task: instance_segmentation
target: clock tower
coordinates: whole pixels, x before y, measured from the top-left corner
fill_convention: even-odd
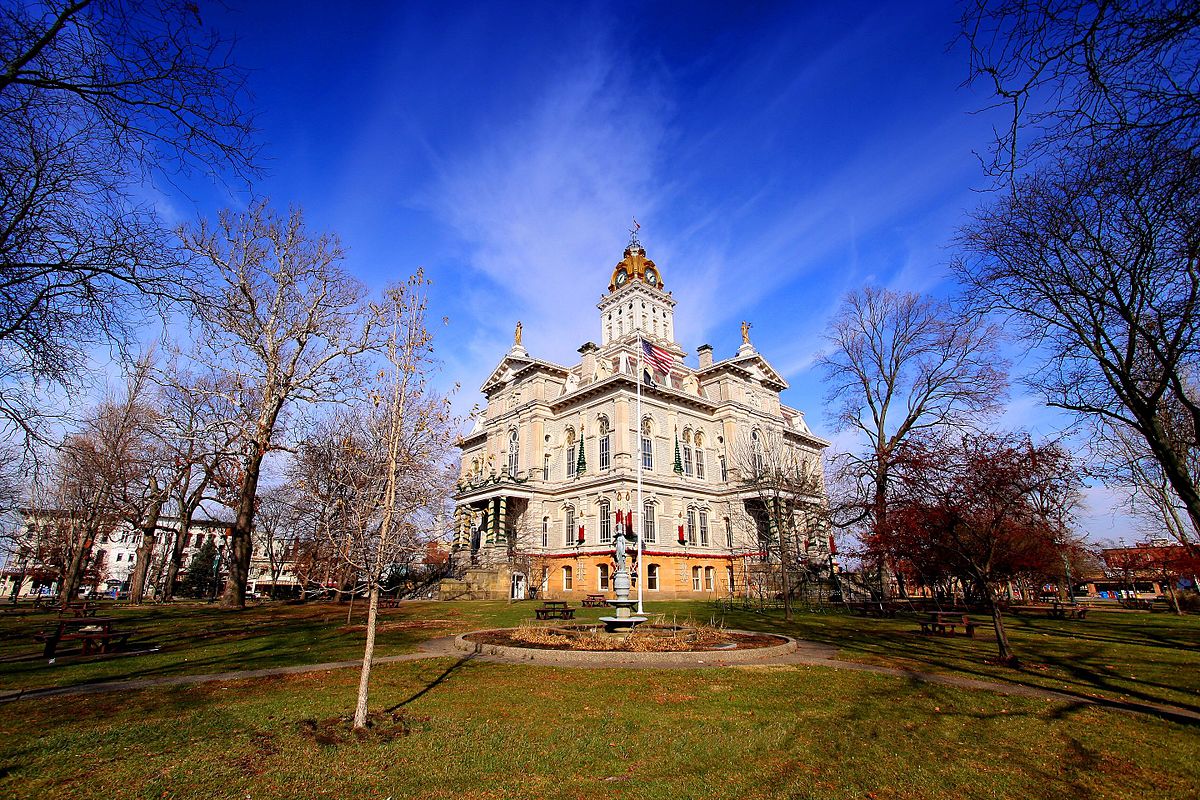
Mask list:
[[[635,339],[638,334],[651,341],[678,350],[679,346],[674,341],[673,309],[676,302],[665,289],[661,272],[655,263],[647,258],[643,246],[634,238],[624,252],[622,260],[614,267],[607,295],[603,296],[598,306],[601,313],[602,343],[606,346],[612,343]]]

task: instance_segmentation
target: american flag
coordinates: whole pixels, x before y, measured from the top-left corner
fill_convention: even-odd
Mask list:
[[[645,361],[657,371],[666,374],[670,374],[674,363],[674,357],[670,352],[647,341],[643,340],[642,345],[644,357]]]

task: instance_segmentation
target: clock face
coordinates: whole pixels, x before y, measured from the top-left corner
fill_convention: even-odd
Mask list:
[[[620,286],[624,285],[628,278],[628,273],[624,270],[620,270],[617,274],[615,281],[616,285]]]
[[[652,286],[656,286],[658,281],[658,276],[654,270],[647,270],[645,273],[646,281]]]

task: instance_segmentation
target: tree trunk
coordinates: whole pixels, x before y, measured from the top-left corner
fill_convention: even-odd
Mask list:
[[[94,528],[87,526],[82,532],[78,543],[73,552],[70,564],[63,579],[60,601],[64,610],[74,598],[81,586],[82,573],[93,546],[96,534]]]
[[[164,499],[160,495],[150,504],[141,528],[142,532],[142,541],[136,552],[138,560],[132,577],[130,591],[130,601],[134,604],[141,604],[144,598],[146,583],[157,538],[157,531],[160,514]],[[158,493],[158,484],[154,481],[152,487],[154,492]]]
[[[368,709],[369,683],[372,666],[376,635],[377,615],[379,596],[379,587],[377,581],[373,581],[370,590],[364,653],[353,723],[354,727],[360,729],[366,727]]]
[[[996,596],[990,587],[983,584],[980,588],[989,602],[998,649],[998,657],[1000,662],[1005,665],[1014,667],[1019,665],[1019,661],[1013,653],[1009,644],[1004,626],[1000,605]]]
[[[181,569],[186,539],[189,534],[192,521],[199,503],[198,499],[191,502],[181,499],[181,514],[179,531],[175,537],[168,564],[166,576],[164,580],[163,597],[165,601],[173,600],[176,583]]]
[[[240,491],[235,522],[230,531],[230,552],[228,556],[229,579],[222,600],[222,605],[228,608],[244,609],[252,550],[252,535],[256,496],[262,460],[265,448],[255,443],[248,459]]]

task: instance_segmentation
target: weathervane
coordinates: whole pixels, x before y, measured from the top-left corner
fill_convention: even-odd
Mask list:
[[[633,219],[633,227],[629,229],[630,235],[629,247],[642,247],[638,234],[641,226],[634,217]]]

